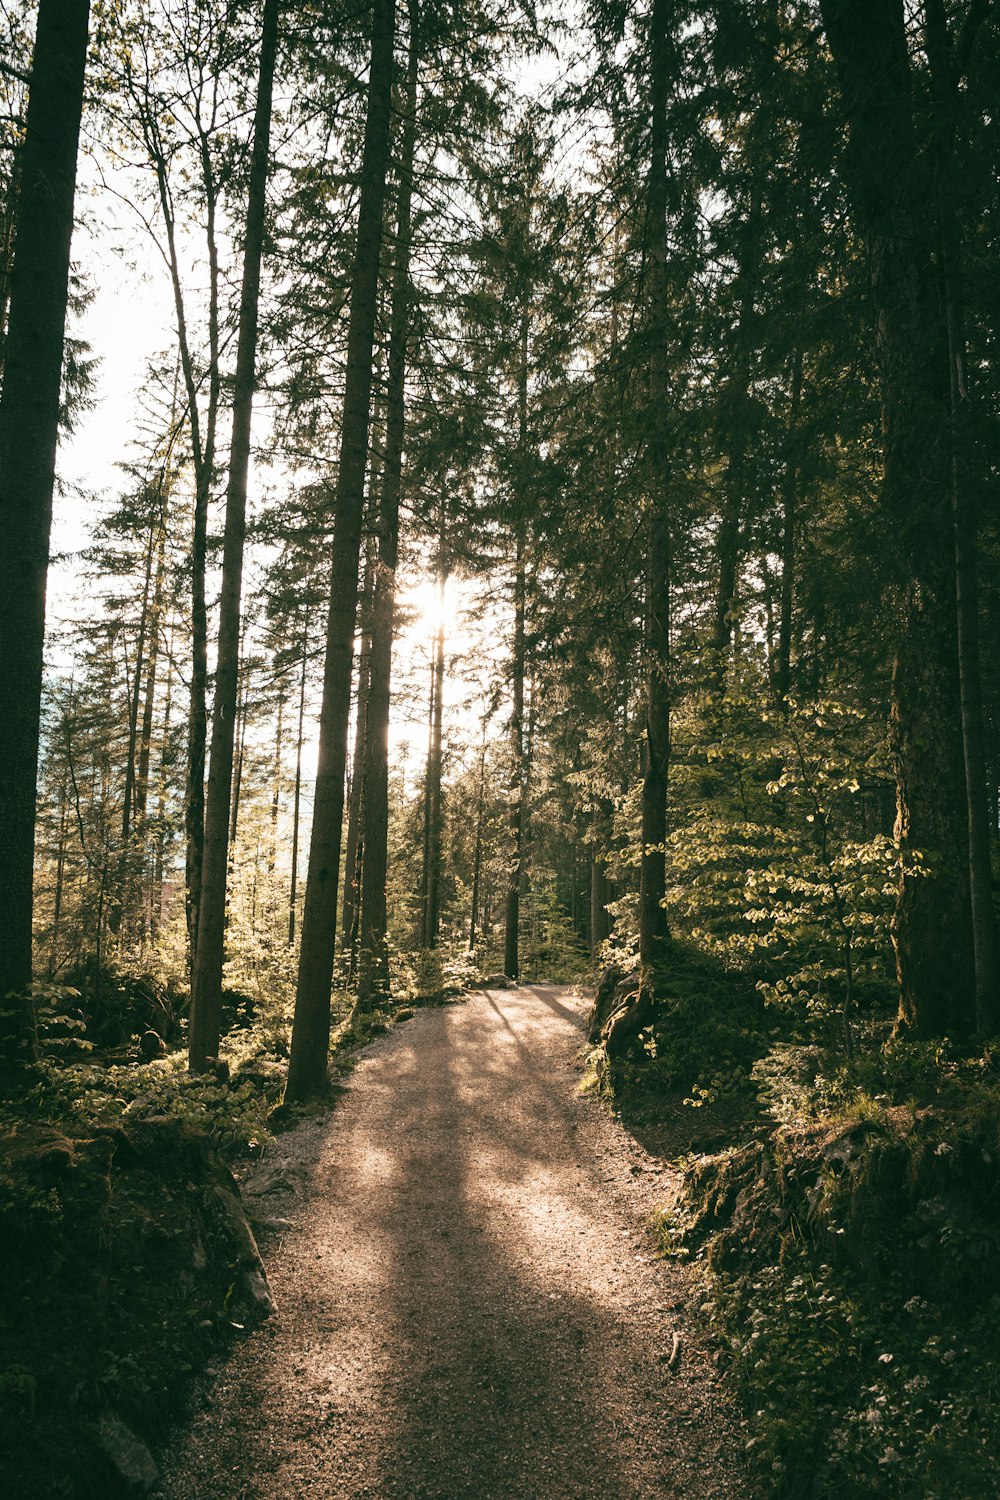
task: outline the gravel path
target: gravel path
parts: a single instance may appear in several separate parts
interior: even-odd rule
[[[735,1424],[712,1380],[711,1360],[683,1328],[680,1358],[669,1363],[684,1287],[683,1272],[654,1260],[647,1218],[664,1185],[657,1166],[593,1100],[579,1096],[577,1065],[585,1002],[553,985],[474,995],[463,1005],[421,1012],[367,1049],[334,1112],[277,1139],[246,1189],[262,1215],[287,1217],[292,1226],[265,1235],[263,1246],[278,1312],[244,1341],[203,1389],[202,1408],[163,1459],[165,1489],[174,1500],[350,1500],[544,1500],[745,1497]]]

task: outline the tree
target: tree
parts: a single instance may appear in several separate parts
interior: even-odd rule
[[[364,757],[363,849],[359,951],[358,1006],[361,1011],[374,1009],[389,993],[390,982],[387,939],[386,883],[388,856],[389,729],[392,649],[399,542],[399,521],[406,414],[406,389],[411,303],[410,270],[414,157],[417,121],[419,53],[419,7],[413,0],[409,6],[409,36],[398,160],[398,186],[390,316],[386,406],[385,449],[378,514],[371,616],[371,635]]]
[[[920,228],[924,173],[914,131],[912,89],[902,0],[821,0],[824,23],[837,66],[851,132],[849,167],[858,218],[867,242],[881,383],[883,430],[883,511],[898,570],[898,626],[893,669],[891,724],[896,777],[900,870],[894,932],[900,995],[900,1023],[920,1035],[969,1034],[975,1030],[975,983],[971,940],[965,786],[958,695],[954,551],[948,449],[949,416],[945,356],[947,341],[933,287],[930,248]]]
[[[32,893],[36,786],[47,578],[77,161],[89,23],[89,0],[40,0],[21,168],[0,419],[0,515],[6,540],[0,561],[0,675],[4,705],[0,741],[4,774],[0,800],[0,898],[7,928],[0,958],[0,997],[25,991],[32,978]]]
[[[666,825],[671,733],[671,593],[673,585],[673,552],[667,363],[669,303],[667,270],[668,192],[668,83],[671,57],[667,0],[654,0],[650,21],[650,100],[651,112],[646,245],[648,289],[649,366],[649,418],[646,451],[646,535],[644,652],[645,660],[645,756],[642,799],[639,936],[640,960],[650,986],[655,986],[654,971],[662,961],[669,936],[664,910]]]
[[[272,93],[278,35],[279,0],[265,0],[262,17],[260,64],[247,207],[242,290],[233,407],[233,429],[226,508],[218,654],[212,724],[211,756],[205,817],[205,856],[197,947],[194,961],[189,1056],[191,1070],[201,1071],[218,1052],[224,948],[231,788],[238,684],[242,582],[253,398],[255,383],[259,289],[264,236]]]
[[[286,1097],[296,1101],[319,1093],[326,1083],[330,1022],[330,989],[333,970],[351,680],[369,428],[372,369],[386,178],[389,163],[395,0],[373,0],[371,57],[356,248],[351,290],[351,305],[339,464],[334,502],[333,571],[326,635],[326,649],[315,796],[295,1008]]]

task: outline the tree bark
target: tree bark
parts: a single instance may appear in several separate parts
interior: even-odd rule
[[[233,411],[233,424],[225,520],[217,666],[212,721],[211,753],[204,826],[204,858],[193,977],[188,1067],[202,1072],[219,1050],[233,758],[239,667],[242,584],[253,396],[255,388],[259,291],[265,224],[272,93],[277,44],[279,0],[264,0],[259,72],[248,196]]]
[[[433,950],[438,944],[440,918],[440,891],[442,847],[443,697],[445,654],[444,648],[445,636],[443,620],[436,630],[433,663],[433,708],[426,781],[427,811],[427,833],[425,853],[425,900],[423,918],[422,947]],[[439,583],[439,598],[443,598],[445,575],[441,573]]]
[[[478,774],[475,836],[474,843],[470,911],[469,940],[469,953],[474,953],[477,931],[477,921],[480,899],[485,807],[486,770],[486,751],[487,747],[486,730],[487,721],[484,719],[482,740],[480,750]]]
[[[979,596],[977,572],[977,519],[970,463],[971,451],[965,329],[963,242],[959,209],[954,195],[958,169],[955,139],[959,96],[943,0],[925,0],[926,42],[931,71],[934,115],[933,152],[948,349],[952,508],[954,524],[959,680],[968,826],[970,894],[975,972],[977,1033],[982,1039],[992,1034],[997,1022],[1000,975],[996,917],[993,902],[989,799],[987,793],[979,641]]]
[[[646,523],[646,589],[644,631],[645,677],[645,736],[641,823],[642,848],[640,870],[639,949],[645,984],[650,984],[670,938],[663,903],[665,888],[665,852],[671,735],[671,695],[670,672],[672,559],[667,350],[666,344],[669,310],[666,260],[668,203],[667,164],[667,80],[669,75],[670,43],[665,0],[654,0],[651,21],[651,163],[648,184],[648,228],[647,232],[650,420],[646,455],[649,488]]]
[[[341,929],[343,942],[351,945],[355,930],[355,920],[360,900],[359,867],[359,851],[363,849],[361,829],[365,791],[364,757],[371,672],[371,619],[373,580],[373,564],[369,545],[366,558],[363,592],[360,607],[360,643],[358,655],[355,731],[348,802],[347,832],[346,836]]]
[[[524,306],[520,322],[520,357],[517,380],[519,493],[515,497],[515,543],[514,622],[511,674],[512,707],[510,729],[512,763],[510,786],[510,834],[511,848],[505,907],[504,974],[515,980],[520,974],[519,936],[525,830],[525,784],[526,778],[525,723],[526,625],[527,588],[526,550],[527,498],[523,491],[528,442],[528,384],[530,325],[529,310]]]
[[[0,760],[0,902],[5,936],[0,948],[0,1011],[7,993],[24,993],[32,980],[32,917],[37,761],[39,744],[46,592],[78,148],[89,25],[89,0],[40,0],[23,148],[3,387],[0,399],[0,520],[5,541],[0,553]],[[17,1035],[21,1022],[17,1016],[0,1020],[0,1038]]]
[[[287,941],[289,947],[294,946],[296,932],[301,796],[302,770],[302,757],[304,734],[305,700],[308,654],[307,650],[308,632],[307,627],[303,632],[296,746],[296,756],[293,801],[293,819]]]
[[[167,497],[167,476],[165,471],[161,474],[159,528],[157,543],[156,567],[150,623],[150,636],[146,668],[136,781],[135,812],[136,823],[141,826],[145,821],[148,801],[150,756],[151,756],[157,675],[159,660],[163,613],[163,601],[166,571]]]
[[[419,50],[419,12],[416,0],[412,0],[408,8],[410,31],[399,150],[398,193],[387,377],[385,450],[376,538],[377,548],[372,601],[370,676],[364,759],[365,794],[358,986],[358,1009],[369,1012],[389,997],[390,989],[387,937],[388,793],[388,747],[396,570],[398,562],[399,517],[406,418],[405,384],[410,322],[410,268],[412,229],[413,162],[415,149]]]
[[[281,801],[283,769],[284,729],[284,718],[286,683],[283,676],[279,684],[275,737],[275,741],[267,868],[268,876],[273,879],[277,861],[278,839],[278,825]]]
[[[838,70],[850,125],[849,173],[858,216],[867,242],[880,368],[884,459],[882,499],[891,551],[900,560],[899,633],[893,675],[890,729],[897,785],[896,835],[901,855],[894,929],[901,1027],[923,1036],[968,1036],[975,1030],[975,984],[969,899],[967,803],[959,709],[954,548],[948,444],[949,418],[945,357],[947,335],[929,290],[933,281],[930,250],[922,230],[924,189],[913,126],[909,62],[902,0],[821,0],[822,15]]]
[[[359,567],[370,410],[372,365],[386,178],[390,153],[390,121],[396,0],[374,0],[368,100],[361,177],[358,237],[353,271],[341,441],[335,502],[332,577],[315,798],[300,959],[286,1097],[298,1101],[320,1093],[326,1084],[330,1030],[330,1000],[336,933],[337,897]]]
[[[130,683],[126,660],[126,680],[129,706],[124,787],[120,838],[121,842],[108,917],[108,931],[117,938],[121,927],[132,864],[130,847],[132,835],[139,732],[139,713],[146,660],[146,642],[151,611],[158,518],[154,518],[150,526],[146,551],[144,583],[137,636],[134,672]]]
[[[526,656],[525,625],[526,603],[526,575],[523,519],[517,519],[514,592],[514,629],[511,674],[512,709],[510,722],[511,766],[509,827],[511,850],[506,893],[504,939],[504,972],[510,979],[518,979],[520,972],[520,954],[519,943],[521,878],[524,836],[525,730],[525,676]],[[524,400],[526,404],[526,377]]]
[[[799,444],[798,425],[801,400],[803,361],[801,350],[796,350],[792,363],[792,377],[782,502],[781,588],[776,666],[774,674],[774,692],[779,705],[786,703],[791,683],[791,651],[793,620],[798,490],[799,486]]]

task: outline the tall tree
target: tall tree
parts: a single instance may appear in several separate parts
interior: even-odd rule
[[[949,426],[946,334],[935,297],[927,234],[922,228],[925,179],[914,130],[912,86],[903,0],[820,0],[824,23],[839,74],[851,134],[849,168],[858,219],[867,243],[881,383],[883,439],[882,507],[898,570],[898,625],[892,685],[891,734],[896,773],[900,870],[894,930],[900,997],[900,1023],[920,1035],[968,1035],[975,1029],[975,989],[970,917],[965,783],[958,692],[954,555],[948,438]]]
[[[189,1039],[189,1067],[198,1072],[218,1053],[224,952],[230,809],[239,668],[242,586],[253,398],[256,376],[258,308],[265,224],[273,82],[278,38],[279,0],[266,0],[263,7],[259,75],[247,207],[236,370],[233,403],[233,426],[226,507],[217,664],[212,724],[211,756],[205,815],[204,860],[198,933],[193,975],[192,1010]]]
[[[389,995],[386,883],[388,864],[388,758],[392,649],[399,542],[399,520],[406,417],[406,379],[411,307],[410,274],[414,156],[416,135],[419,58],[419,7],[415,0],[408,4],[409,36],[398,155],[398,180],[387,374],[385,449],[377,524],[377,548],[373,586],[369,680],[363,772],[365,785],[358,997],[359,1009],[371,1010]]]
[[[667,347],[669,303],[667,274],[668,224],[668,85],[671,63],[668,0],[653,0],[650,22],[650,93],[651,111],[646,244],[648,291],[649,364],[648,369],[649,413],[646,461],[647,482],[644,651],[645,661],[645,756],[642,797],[639,941],[640,959],[650,984],[669,937],[664,909],[666,828],[671,728],[671,603],[673,552],[670,498],[669,405]]]
[[[0,952],[0,997],[25,990],[32,978],[32,917],[35,798],[39,736],[46,593],[78,149],[89,26],[89,0],[40,0],[21,168],[2,395],[0,399],[0,515],[5,541],[0,557],[0,693],[5,710],[0,717],[0,761],[4,768],[0,797],[0,909],[4,911],[5,935]]]
[[[334,504],[333,569],[326,635],[326,648],[314,808],[286,1098],[298,1100],[318,1094],[326,1084],[330,1027],[330,998],[333,969],[353,656],[369,430],[372,370],[386,179],[390,156],[390,115],[394,65],[395,0],[373,0],[371,52],[356,248],[353,269],[340,450]]]

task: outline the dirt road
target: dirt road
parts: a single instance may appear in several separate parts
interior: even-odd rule
[[[744,1497],[734,1425],[712,1381],[710,1360],[684,1335],[680,1360],[669,1366],[682,1274],[654,1260],[646,1221],[661,1184],[653,1164],[594,1100],[580,1097],[574,1058],[581,1044],[583,1002],[552,985],[475,995],[462,1005],[420,1013],[368,1049],[334,1112],[276,1140],[256,1176],[264,1214],[288,1217],[293,1227],[266,1234],[263,1245],[278,1312],[242,1343],[204,1392],[204,1407],[162,1461],[166,1491],[175,1500],[354,1500],[543,1500]]]

